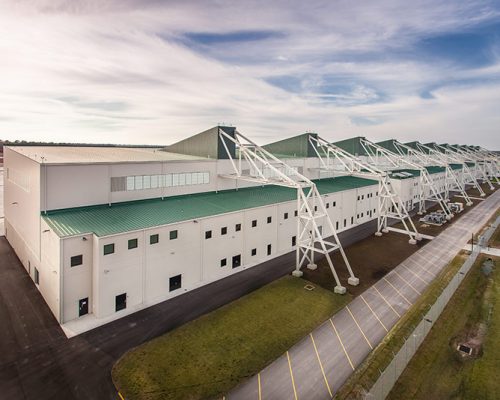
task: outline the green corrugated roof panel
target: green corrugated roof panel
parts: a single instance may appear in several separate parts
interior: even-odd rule
[[[418,146],[422,144],[421,143],[417,141],[411,141],[413,142],[409,142],[405,143],[405,145],[414,149],[418,151],[423,152],[427,154],[431,153],[430,152],[427,148],[423,148],[420,146]]]
[[[317,134],[313,133],[305,133],[300,135],[289,138],[275,142],[262,146],[266,150],[277,156],[284,157],[318,157],[314,149],[313,145],[309,139],[311,137],[317,137]]]
[[[466,162],[466,165],[469,167],[474,167],[475,165],[475,163],[473,162]]]
[[[395,144],[396,140],[392,139],[391,139],[379,142],[376,143],[376,144],[394,153],[399,154],[400,154],[399,148],[397,148]],[[402,150],[403,154],[407,154],[408,152],[406,149],[402,148],[401,147],[401,152]]]
[[[357,137],[353,138],[347,139],[340,141],[335,142],[331,143],[333,144],[353,155],[364,156],[368,155],[367,154],[361,144],[361,139],[366,139],[363,137]]]
[[[223,131],[230,136],[234,137],[236,127],[217,126],[207,130],[168,146],[163,149],[165,151],[215,159],[228,159],[229,157],[222,141],[219,135],[219,129]],[[232,158],[235,158],[235,143],[225,137],[224,139]]]
[[[429,174],[434,174],[441,173],[445,172],[445,167],[437,166],[429,166],[425,167]]]
[[[438,146],[435,142],[431,142],[424,144],[426,146],[436,150],[442,153],[445,153],[445,150],[439,147]]]
[[[463,168],[463,164],[449,164],[450,168],[453,170],[461,170]]]
[[[398,170],[393,170],[389,171],[391,179],[407,179],[416,177],[420,176],[420,172],[419,170],[409,169],[396,169]]]
[[[86,233],[93,233],[99,236],[106,236],[194,219],[278,203],[295,200],[298,192],[294,189],[271,185],[267,186],[247,188],[217,192],[211,192],[158,199],[143,200],[131,202],[116,203],[111,206],[102,205],[51,211],[42,216],[59,237],[63,237]],[[377,181],[357,177],[345,176],[346,177],[328,178],[315,181],[321,194],[325,194],[378,184]]]

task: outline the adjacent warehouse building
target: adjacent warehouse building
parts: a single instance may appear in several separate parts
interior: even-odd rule
[[[6,147],[5,212],[6,236],[57,319],[62,324],[82,317],[94,319],[95,325],[165,300],[294,250],[297,239],[297,192],[292,189],[270,185],[263,186],[222,178],[231,168],[230,162],[221,150],[217,127],[165,149],[62,147]],[[299,156],[290,161],[292,166],[314,180],[339,231],[345,230],[376,218],[378,181],[348,176],[320,179],[315,158]],[[230,134],[235,128],[222,127]],[[325,224],[325,236],[331,234]]]

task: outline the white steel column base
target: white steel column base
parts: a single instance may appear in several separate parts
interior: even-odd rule
[[[421,241],[423,239],[422,235],[418,234],[418,236],[417,234],[415,238],[417,241]]]
[[[335,286],[334,291],[334,293],[339,294],[345,294],[346,292],[346,288],[342,286]]]
[[[447,215],[446,218],[448,221],[452,219],[453,217],[453,215]]]
[[[485,193],[481,193],[483,194],[480,194],[480,197],[485,197]]]
[[[359,285],[359,278],[355,277],[349,277],[348,280],[348,284],[352,286],[356,286]]]
[[[421,216],[422,215],[425,213],[420,211],[416,213],[418,214],[417,215]]]
[[[387,233],[390,231],[386,228],[385,228],[383,229],[382,230],[383,233]]]
[[[310,270],[315,270],[317,269],[317,265],[312,263],[311,263],[307,265],[307,268]]]
[[[375,232],[375,236],[379,236],[378,237],[382,236],[382,232]]]
[[[472,206],[473,204],[473,202],[468,202],[467,201],[466,206]]]
[[[410,239],[408,242],[408,243],[413,245],[417,244],[417,241],[414,239]]]
[[[303,272],[299,270],[295,270],[292,272],[292,276],[299,278],[303,276]]]

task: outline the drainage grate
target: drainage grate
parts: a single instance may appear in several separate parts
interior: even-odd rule
[[[311,291],[315,289],[315,287],[313,285],[309,284],[308,284],[304,286],[304,290],[305,289],[309,291]]]
[[[458,346],[457,349],[458,350],[469,355],[472,353],[472,348],[471,348],[468,346],[462,344]]]

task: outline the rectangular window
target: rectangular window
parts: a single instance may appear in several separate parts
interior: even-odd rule
[[[288,212],[284,213],[284,218],[285,220],[288,219],[288,213],[286,213]]]
[[[185,186],[186,182],[185,178],[185,174],[184,173],[180,173],[179,175],[178,173],[179,178],[178,185],[181,186]]]
[[[126,185],[127,191],[131,191],[134,190],[135,186],[134,184],[135,182],[135,178],[132,176],[128,176],[126,180]]]
[[[172,174],[172,186],[178,186],[179,184],[179,174]]]
[[[340,229],[339,228],[339,221],[336,221],[336,230]]]
[[[351,217],[351,226],[354,222],[354,219],[355,218]]]
[[[363,196],[362,194],[361,199],[364,200],[364,195]]]
[[[297,217],[298,216],[298,212],[296,209],[294,212],[294,216]]]
[[[240,266],[241,266],[241,255],[237,255],[232,257],[232,268],[236,268]]]
[[[273,245],[269,244],[267,246],[267,255],[271,255],[272,250],[272,246]]]
[[[327,209],[331,206],[330,205],[329,203],[326,203],[326,207]]]
[[[267,222],[269,225],[272,221],[272,217],[270,216],[268,217],[267,218]]]
[[[34,271],[35,284],[37,284],[38,286],[39,282],[39,272],[37,268],[35,266]]]
[[[127,294],[125,293],[118,295],[115,298],[115,311],[117,312],[126,308],[127,298]]]
[[[241,231],[241,224],[236,224],[235,227],[235,231]]]
[[[164,185],[165,187],[169,187],[173,186],[172,183],[172,174],[168,174],[164,175]]]
[[[159,234],[152,234],[154,235],[150,235],[150,244],[157,244],[159,241]]]
[[[143,177],[141,176],[135,176],[135,190],[141,190],[143,187]]]
[[[347,225],[347,219],[344,219],[344,227],[348,226]]]
[[[129,239],[128,242],[128,250],[133,249],[138,247],[138,239],[136,238],[134,239]]]
[[[225,258],[223,259],[221,259],[220,262],[220,267],[225,267],[227,264],[227,259]]]
[[[357,198],[358,202],[360,200],[360,196],[358,194]]]
[[[314,206],[314,210],[315,212],[319,209],[318,208],[317,206]]]
[[[159,187],[158,182],[158,175],[152,175],[151,178],[151,188],[157,188]]]
[[[252,223],[252,227],[256,227],[257,225],[257,220],[253,220]]]
[[[169,236],[170,240],[174,240],[178,238],[178,232],[177,230],[173,230],[169,232]]]
[[[187,185],[191,185],[192,183],[192,174],[190,173],[186,173],[185,176],[185,184]]]
[[[255,256],[257,253],[257,249],[255,248],[251,250],[251,256]]]
[[[115,247],[114,243],[110,243],[112,244],[108,244],[104,245],[103,251],[104,255],[106,255],[113,254],[115,251]]]
[[[84,298],[79,300],[79,317],[88,314],[88,298]]]
[[[221,235],[226,235],[227,233],[227,227],[222,227],[221,230]]]
[[[72,256],[70,261],[70,265],[71,267],[78,266],[83,264],[83,255],[75,255],[77,256]]]
[[[333,207],[337,206],[336,205],[336,201],[333,202]]]
[[[151,187],[151,176],[147,175],[145,176],[143,176],[143,189],[150,189]]]
[[[212,238],[212,231],[210,230],[208,231],[206,231],[205,234],[205,239],[209,239]]]
[[[292,239],[292,247],[296,246],[296,236],[293,236]]]
[[[198,175],[195,171],[195,173],[191,173],[191,184],[193,185],[197,185],[198,183]]]
[[[170,278],[169,281],[169,291],[171,292],[175,290],[180,289],[182,284],[182,275],[177,275],[175,276]]]

